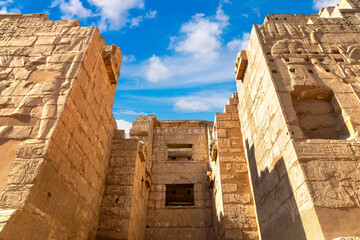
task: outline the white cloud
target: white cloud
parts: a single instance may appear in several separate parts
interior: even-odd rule
[[[197,95],[191,96],[182,97],[178,98],[174,105],[175,109],[184,112],[205,112],[209,111],[222,109],[226,103],[228,98],[231,97],[231,93],[225,93],[221,94],[208,92],[204,92]]]
[[[152,62],[152,67],[150,67],[150,60],[148,60],[126,65],[122,70],[122,78],[128,81],[124,82],[119,82],[118,89],[151,89],[168,88],[191,87],[203,85],[233,81],[234,77],[233,69],[233,65],[237,54],[225,47],[225,48],[221,56],[222,61],[214,61],[209,63],[203,64],[191,56],[168,56],[156,57],[161,66],[165,67],[165,76],[155,69],[158,64],[154,64],[154,59]],[[157,80],[155,85],[153,80]],[[128,84],[130,80],[133,84]],[[158,78],[162,77],[161,80]]]
[[[151,11],[149,11],[149,12],[145,14],[145,17],[141,16],[136,17],[131,19],[130,21],[131,25],[130,23],[130,28],[137,27],[139,26],[141,22],[145,19],[152,19],[156,17],[157,13],[157,11],[155,10]]]
[[[339,3],[339,0],[313,0],[313,8],[317,10],[319,10],[324,7],[335,6]]]
[[[128,10],[137,8],[140,9],[144,8],[144,0],[87,0],[90,4],[97,7],[97,12],[101,17],[99,23],[99,27],[101,27],[101,30],[108,30],[106,29],[114,30],[118,30],[125,26],[130,21],[129,18],[130,15]]]
[[[131,63],[136,62],[136,57],[133,55],[125,55],[127,56],[123,56],[122,64],[123,63]]]
[[[179,99],[175,104],[175,108],[182,111],[187,112],[201,112],[210,111],[211,109],[211,108],[206,102],[206,100],[192,97],[186,97]]]
[[[261,17],[260,9],[258,8],[252,8],[252,11],[259,17]]]
[[[21,13],[19,9],[15,8],[10,9],[8,10],[6,6],[2,6],[0,10],[0,14],[19,14]]]
[[[130,110],[120,110],[119,112],[120,114],[133,115],[148,115],[147,113],[143,112],[137,112]]]
[[[77,18],[84,19],[89,17],[93,15],[92,11],[91,10],[84,7],[82,3],[78,0],[68,0],[70,1],[62,0],[56,0],[52,2],[51,6],[52,8],[58,6],[59,6],[60,9],[63,15],[60,17],[63,19],[68,19]]]
[[[189,21],[183,24],[179,32],[179,36],[170,38],[171,42],[169,48],[175,50],[174,54],[170,56],[154,56],[145,61],[128,64],[122,71],[123,79],[127,79],[126,84],[119,83],[118,88],[125,89],[143,89],[166,88],[191,87],[232,81],[234,77],[233,68],[233,63],[236,58],[236,53],[228,48],[222,39],[223,31],[225,27],[229,24],[229,18],[223,11],[220,4],[215,15],[207,17],[203,14],[197,14]],[[221,61],[213,61],[216,59],[220,59],[221,56]],[[128,84],[130,80],[133,84]]]
[[[142,14],[145,16],[132,16],[129,11],[135,9],[144,9],[144,0],[53,0],[51,4],[50,8],[59,7],[62,14],[61,19],[69,19],[73,18],[84,19],[92,18],[91,21],[93,25],[97,25],[101,31],[114,30],[119,30],[124,27],[127,27],[131,28],[139,26],[140,23],[146,19],[150,19],[155,18],[157,14],[157,10],[150,10],[149,12]],[[0,1],[0,7],[5,2],[0,0]],[[12,0],[8,0],[7,2],[13,1]]]
[[[132,128],[132,123],[121,119],[120,120],[116,120],[116,121],[118,128],[118,129],[123,130],[125,130],[126,137],[128,138],[129,137],[129,133],[131,126]]]
[[[157,82],[167,80],[171,75],[171,73],[169,69],[165,65],[160,58],[154,55],[148,61],[149,63],[148,68],[146,72],[146,77],[148,81],[156,83],[154,82]]]
[[[224,29],[229,23],[229,17],[225,15],[220,5],[217,11],[215,16],[207,17],[203,14],[197,14],[188,22],[182,25],[180,31],[180,37],[172,37],[171,47],[174,47],[175,51],[182,53],[187,53],[193,55],[195,58],[204,62],[212,61],[219,56],[219,48],[220,50],[222,45],[221,40],[221,35]]]
[[[227,43],[227,47],[232,51],[236,51],[245,50],[247,48],[250,37],[250,33],[243,33],[242,37],[240,38],[236,38],[231,41]]]
[[[157,13],[157,11],[156,10],[153,10],[149,11],[147,14],[146,12],[145,18],[152,19],[156,17]]]
[[[143,21],[143,17],[141,16],[139,16],[135,18],[132,18],[130,22],[131,24],[130,23],[130,28],[136,27],[140,25],[139,24]]]
[[[13,3],[13,0],[6,0],[4,1],[0,1],[0,6],[8,5],[9,4]]]
[[[17,8],[12,8],[8,9],[9,7],[13,2],[13,0],[7,0],[3,1],[0,1],[1,10],[0,8],[0,14],[19,14],[21,13],[19,9]]]

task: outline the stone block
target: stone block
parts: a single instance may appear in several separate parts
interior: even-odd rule
[[[236,191],[238,188],[237,184],[222,184],[222,189],[224,193],[227,193],[236,192]]]

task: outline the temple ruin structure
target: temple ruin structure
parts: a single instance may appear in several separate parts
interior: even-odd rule
[[[112,110],[122,58],[120,49],[114,45],[107,46],[96,27],[82,27],[75,20],[51,21],[43,14],[19,15],[0,15],[0,174],[0,240],[41,239],[71,240],[75,239],[188,240],[256,240],[360,240],[360,0],[340,0],[338,5],[321,9],[318,15],[268,15],[263,24],[253,26],[248,48],[237,55],[235,66],[236,92],[229,99],[223,113],[216,113],[214,121],[159,121],[155,115],[139,116],[133,123],[129,138],[125,138],[125,132],[117,129]]]

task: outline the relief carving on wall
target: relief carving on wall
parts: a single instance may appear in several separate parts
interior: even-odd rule
[[[75,21],[61,21],[57,22],[47,21],[42,18],[31,17],[17,21],[17,26],[20,24],[22,28],[12,28],[14,19],[3,20],[4,24],[0,28],[3,36],[8,38],[5,44],[0,44],[0,92],[1,96],[0,101],[2,108],[0,111],[0,118],[4,119],[0,130],[0,137],[10,139],[17,136],[13,133],[14,131],[21,132],[26,129],[29,134],[27,136],[21,135],[21,139],[30,139],[42,141],[48,138],[64,103],[72,81],[79,68],[79,64],[84,56],[84,45],[89,42],[91,28],[81,28],[73,25]],[[69,35],[74,32],[74,27],[78,35]],[[23,124],[17,125],[20,120]]]

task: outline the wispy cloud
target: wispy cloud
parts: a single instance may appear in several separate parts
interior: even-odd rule
[[[136,62],[136,57],[133,55],[125,55],[127,56],[123,56],[122,64],[123,63],[127,64],[125,63],[131,63]]]
[[[118,110],[113,112],[115,113],[113,114],[118,114],[133,115],[137,115],[135,116],[142,115],[148,115],[147,113],[143,112],[137,112],[130,110]]]
[[[2,6],[0,10],[0,14],[19,14],[21,13],[19,9],[17,8],[13,8],[9,9],[8,10],[6,6]]]
[[[259,17],[261,17],[260,9],[256,7],[255,7],[251,9],[253,10],[252,11]]]
[[[184,112],[206,112],[210,111],[219,110],[223,108],[231,94],[230,92],[225,92],[221,93],[213,92],[209,91],[211,92],[201,92],[195,95],[186,96],[178,98],[175,103],[174,106],[175,109]]]
[[[1,6],[0,10],[0,14],[19,14],[21,13],[19,8],[12,8],[10,7],[13,2],[13,0],[6,0],[4,1],[0,1],[0,6]]]
[[[132,128],[132,123],[121,119],[117,120],[116,121],[118,128],[118,129],[123,130],[125,130],[126,137],[129,138],[129,133],[131,126]]]
[[[250,37],[250,33],[243,33],[243,34],[241,38],[236,38],[231,41],[227,43],[227,46],[230,50],[235,51],[245,50],[247,47]]]
[[[232,87],[226,86],[228,87],[223,88],[221,92],[217,91],[217,87],[213,86],[211,88],[205,87],[205,90],[197,91],[197,89],[192,89],[195,90],[187,93],[182,93],[182,91],[178,91],[175,95],[169,96],[153,96],[135,95],[131,94],[125,98],[132,100],[131,101],[135,99],[142,102],[149,103],[169,108],[172,108],[178,112],[185,112],[189,113],[194,112],[203,112],[222,111],[227,101],[232,95],[233,90]],[[119,114],[140,115],[148,115],[149,113],[138,112],[130,110],[115,110],[114,113],[115,115]],[[126,118],[125,116],[121,118]]]
[[[147,14],[146,12],[145,18],[151,19],[156,17],[156,16],[158,12],[155,10],[150,10]]]
[[[142,21],[144,21],[144,19],[151,19],[156,17],[157,13],[157,11],[155,10],[151,11],[150,11],[146,13],[144,17],[143,16],[139,16],[131,19],[131,21],[130,28],[137,27],[139,26]]]
[[[313,8],[317,10],[319,10],[324,7],[335,6],[339,3],[339,0],[313,0]]]

